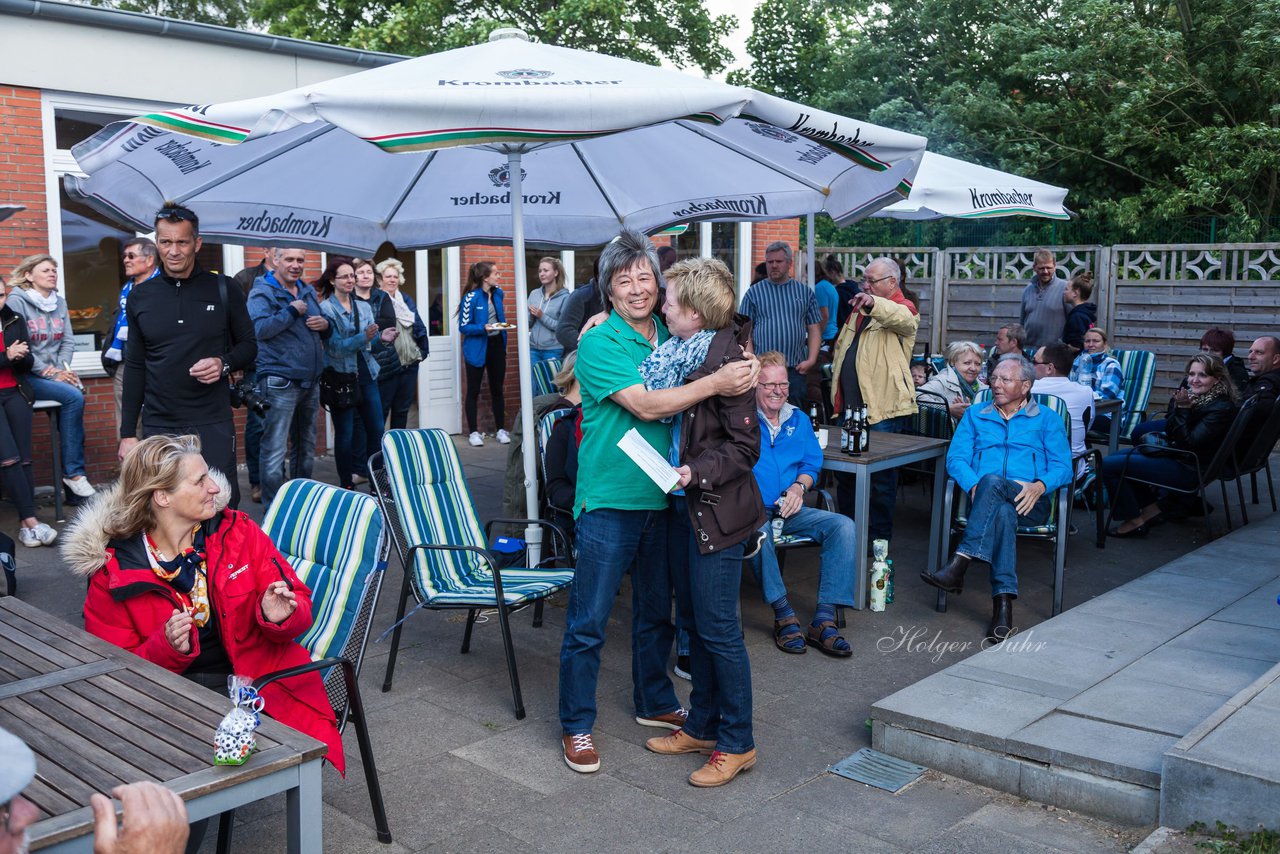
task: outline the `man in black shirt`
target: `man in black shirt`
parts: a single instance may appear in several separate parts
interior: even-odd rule
[[[243,291],[218,274],[202,269],[195,258],[201,246],[196,215],[186,208],[172,205],[161,208],[156,217],[156,241],[163,267],[162,274],[134,287],[129,296],[126,309],[131,342],[125,353],[119,455],[122,460],[137,442],[137,423],[141,412],[143,438],[161,434],[194,434],[200,436],[203,456],[210,467],[220,469],[231,483],[233,509],[239,501],[234,428],[227,375],[253,367],[258,350]]]

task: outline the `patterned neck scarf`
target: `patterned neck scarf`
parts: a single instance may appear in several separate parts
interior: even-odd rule
[[[656,348],[641,364],[639,369],[648,391],[673,388],[683,383],[685,378],[705,361],[711,341],[715,334],[715,330],[703,330],[686,339],[672,336]]]
[[[171,585],[185,607],[192,615],[197,626],[204,627],[210,619],[210,606],[207,587],[206,559],[203,533],[197,525],[193,532],[193,545],[171,560],[164,560],[150,535],[144,532],[144,539],[151,567],[157,576]]]
[[[1190,408],[1197,408],[1205,405],[1218,398],[1226,395],[1226,391],[1225,384],[1221,381],[1216,383],[1207,391],[1199,395],[1193,395],[1189,398]]]

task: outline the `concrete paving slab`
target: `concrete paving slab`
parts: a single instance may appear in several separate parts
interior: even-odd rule
[[[1162,597],[1153,596],[1150,592],[1131,591],[1125,586],[1084,602],[1068,613],[1086,614],[1100,618],[1121,619],[1153,625],[1166,630],[1170,638],[1213,616],[1221,607],[1221,603],[1194,598]],[[1158,602],[1159,607],[1151,607]]]
[[[1033,760],[1135,784],[1158,788],[1163,754],[1178,741],[1178,737],[1062,713],[1054,712],[1022,729],[1007,739],[1007,748],[1010,753]]]
[[[451,827],[461,821],[486,821],[498,816],[522,815],[534,809],[542,797],[538,792],[511,781],[482,767],[447,754],[442,754],[379,775],[393,837],[413,851],[447,838]],[[369,828],[372,837],[373,818],[368,794],[362,785],[323,791],[324,801]]]
[[[1163,572],[1158,569],[1126,583],[1121,591],[1126,595],[1139,595],[1152,598],[1157,601],[1167,599],[1196,600],[1208,605],[1214,605],[1219,609],[1228,605],[1256,589],[1257,581],[1224,579],[1206,579],[1200,576],[1181,573]],[[1208,561],[1208,557],[1202,557],[1201,561]]]
[[[1155,824],[1159,814],[1159,791],[1153,788],[1058,766],[1051,766],[1029,761],[1021,762],[1018,783],[1018,794],[1025,798],[1129,826],[1141,827]]]
[[[1157,570],[1162,573],[1186,575],[1207,580],[1211,582],[1228,581],[1255,586],[1277,576],[1277,569],[1273,563],[1258,558],[1274,545],[1259,528],[1257,538],[1251,538],[1253,525],[1237,531],[1243,538],[1237,539],[1234,535],[1228,540],[1218,540],[1206,547],[1213,550],[1208,552],[1193,552],[1175,560]]]
[[[1280,662],[1280,629],[1246,625],[1207,619],[1170,642],[1171,646],[1217,652],[1236,657],[1250,658],[1271,663]]]
[[[645,751],[646,759],[632,763],[610,774],[624,781],[720,822],[727,822],[750,813],[770,800],[825,773],[825,768],[846,755],[843,751],[820,743],[799,733],[756,722],[754,736],[759,758],[754,768],[739,775],[730,786],[704,791],[687,783],[688,776],[704,764],[707,757],[700,755],[662,756]]]
[[[1272,782],[1280,793],[1280,721],[1280,709],[1256,706],[1248,702],[1186,752],[1190,758]]]
[[[907,850],[875,837],[849,828],[835,821],[835,817],[798,813],[772,800],[754,809],[751,823],[729,822],[712,833],[702,834],[697,838],[679,842],[664,850],[684,854],[705,854],[709,851],[726,852],[769,850],[780,852],[803,850],[854,851],[869,854],[893,854]]]
[[[1277,596],[1280,596],[1280,578],[1265,585],[1214,615],[1215,620],[1254,626],[1273,627],[1280,623],[1280,608],[1277,604]]]
[[[1126,669],[1069,700],[1060,709],[1074,715],[1174,736],[1180,738],[1229,698],[1230,694],[1202,692],[1181,685],[1147,681],[1133,677]]]
[[[1006,798],[999,798],[981,808],[963,822],[964,826],[998,830],[1034,844],[1074,851],[1112,851],[1123,850],[1129,834],[1120,834],[1092,818],[1043,804],[1040,809],[1023,809],[1021,803],[1012,802]]]
[[[914,850],[945,833],[951,827],[992,800],[994,792],[930,770],[918,781],[897,794],[888,792],[827,773],[802,786],[780,795],[772,803],[796,815],[818,816],[863,835],[872,836],[907,850]],[[791,846],[784,846],[778,850],[790,850]]]
[[[886,723],[946,738],[965,740],[979,747],[1001,749],[1007,737],[1052,711],[1058,704],[1057,698],[975,681],[943,672],[934,675],[873,704],[872,718]]]
[[[1057,854],[1065,849],[1035,843],[1006,832],[985,827],[963,824],[948,832],[944,838],[936,839],[917,850],[915,854],[989,854],[996,851],[1022,852],[1024,854]]]
[[[1245,658],[1218,652],[1211,652],[1191,647],[1166,644],[1131,664],[1120,673],[1132,679],[1163,684],[1172,684],[1207,693],[1234,695],[1270,669],[1271,662],[1253,658]]]
[[[498,828],[529,844],[559,851],[643,851],[662,850],[708,834],[713,840],[721,825],[703,813],[689,810],[655,794],[602,773],[589,776],[587,785],[544,798],[532,809],[505,809],[502,816],[491,819]],[[678,785],[689,786],[681,779]]]
[[[1023,648],[1013,646],[1003,650],[1003,643],[967,660],[959,666],[966,674],[974,670],[982,670],[990,673],[1036,680],[1058,685],[1078,693],[1120,671],[1152,648],[1146,642],[1135,648],[1114,644],[1102,649],[1092,648],[1064,640],[1042,640],[1031,633],[1023,633],[1004,643],[1024,642]]]
[[[1072,609],[1022,635],[1033,635],[1035,641],[1047,644],[1062,642],[1106,652],[1118,649],[1151,651],[1176,635],[1177,631],[1168,626],[1141,620],[1132,620],[1122,616],[1103,616],[1080,609]],[[992,649],[1005,654],[1002,644]],[[1016,643],[1009,648],[1020,653]],[[1024,639],[1016,634],[1012,640],[1016,641]]]
[[[483,821],[465,821],[447,828],[447,836],[440,841],[432,844],[421,850],[433,854],[450,854],[463,851],[475,854],[533,854],[549,850],[531,845]]]

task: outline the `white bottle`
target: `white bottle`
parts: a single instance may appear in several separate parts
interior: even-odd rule
[[[875,560],[872,565],[870,572],[870,610],[874,612],[884,612],[886,603],[886,592],[888,565],[884,560]]]

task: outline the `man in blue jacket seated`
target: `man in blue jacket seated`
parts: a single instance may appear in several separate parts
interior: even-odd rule
[[[803,497],[815,485],[824,458],[809,417],[788,403],[788,374],[785,356],[775,351],[760,356],[760,378],[756,388],[756,402],[761,430],[760,456],[753,471],[771,519],[765,531],[772,531],[772,517],[783,518],[783,536],[809,537],[821,544],[821,559],[816,611],[807,631],[803,631],[788,600],[771,534],[766,538],[758,555],[748,561],[767,601],[775,611],[774,642],[783,652],[801,654],[811,645],[830,656],[846,658],[852,655],[851,647],[838,631],[834,617],[837,605],[853,606],[855,531],[854,522],[844,515],[804,506]]]
[[[972,560],[989,562],[994,613],[987,634],[988,640],[999,644],[1013,632],[1012,601],[1017,598],[1016,533],[1018,525],[1042,525],[1050,514],[1052,493],[1071,482],[1071,453],[1060,415],[1038,406],[1029,396],[1034,379],[1034,366],[1018,354],[1001,356],[990,383],[993,402],[970,407],[957,426],[947,454],[947,471],[969,495],[972,502],[963,539],[951,561],[940,570],[920,573],[924,582],[950,593],[961,593],[965,572]]]

